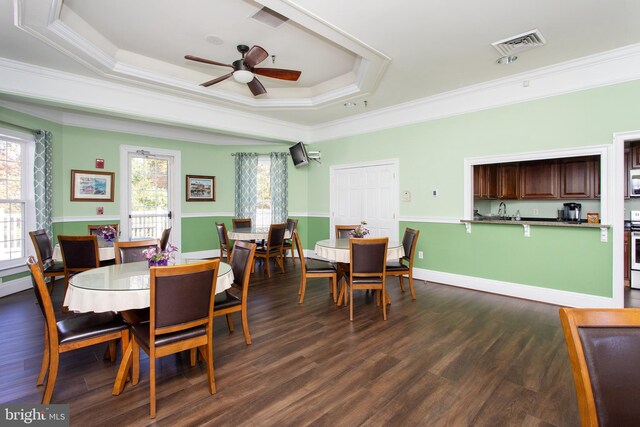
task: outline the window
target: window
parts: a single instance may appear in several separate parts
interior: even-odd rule
[[[271,223],[271,202],[270,179],[270,170],[271,162],[269,156],[260,156],[258,160],[257,177],[257,181],[258,195],[256,207],[256,228],[268,228]]]
[[[35,229],[35,208],[33,192],[33,161],[34,141],[30,135],[14,133],[8,130],[0,129],[0,267],[5,269],[23,264],[25,257],[33,252],[31,246],[28,235],[29,230]]]

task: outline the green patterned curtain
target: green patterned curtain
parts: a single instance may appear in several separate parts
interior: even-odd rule
[[[36,220],[36,228],[45,230],[51,239],[52,237],[52,221],[51,217],[52,211],[52,136],[50,131],[39,130],[35,134],[34,176],[34,185]]]
[[[287,167],[288,153],[282,152],[272,152],[270,155],[270,183],[271,205],[271,223],[274,224],[286,222],[288,215],[288,178]]]
[[[253,225],[256,221],[256,209],[258,193],[257,185],[258,153],[235,153],[235,218],[251,218]]]

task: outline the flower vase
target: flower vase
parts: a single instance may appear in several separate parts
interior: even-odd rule
[[[156,266],[166,266],[168,265],[168,261],[167,259],[153,260],[149,259],[151,260],[148,260],[148,265],[149,267]]]

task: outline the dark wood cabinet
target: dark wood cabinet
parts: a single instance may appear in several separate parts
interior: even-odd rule
[[[630,169],[636,169],[640,168],[640,144],[636,143],[633,143],[630,147]]]
[[[624,196],[625,200],[630,198],[629,191],[629,186],[630,176],[629,172],[631,168],[630,161],[630,151],[632,151],[628,148],[624,150],[625,177],[624,180]]]
[[[497,195],[499,199],[519,199],[519,163],[507,163],[498,165],[497,173],[498,181],[498,185],[497,187],[498,193]]]
[[[600,181],[600,172],[601,166],[600,157],[598,157],[592,161],[592,178],[593,198],[600,199],[601,184]]]
[[[631,246],[630,231],[625,230],[624,235],[624,277],[625,283],[629,283],[630,279],[630,252]]]
[[[498,193],[497,189],[498,185],[497,172],[497,165],[492,164],[490,165],[475,165],[473,169],[474,175],[474,197],[484,199],[493,199],[497,198]]]
[[[589,157],[583,157],[579,158],[562,159],[561,166],[560,197],[572,199],[586,199],[593,198],[593,158]]]
[[[539,161],[525,162],[521,164],[519,172],[520,176],[520,199],[557,199],[559,196],[559,166],[557,162],[545,160],[546,161]]]

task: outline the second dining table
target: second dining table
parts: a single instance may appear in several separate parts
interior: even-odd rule
[[[331,261],[346,264],[350,263],[350,239],[346,238],[342,239],[329,239],[318,241],[315,246],[315,253],[320,256]],[[405,255],[402,243],[397,241],[389,240],[387,248],[387,261],[397,261]]]

